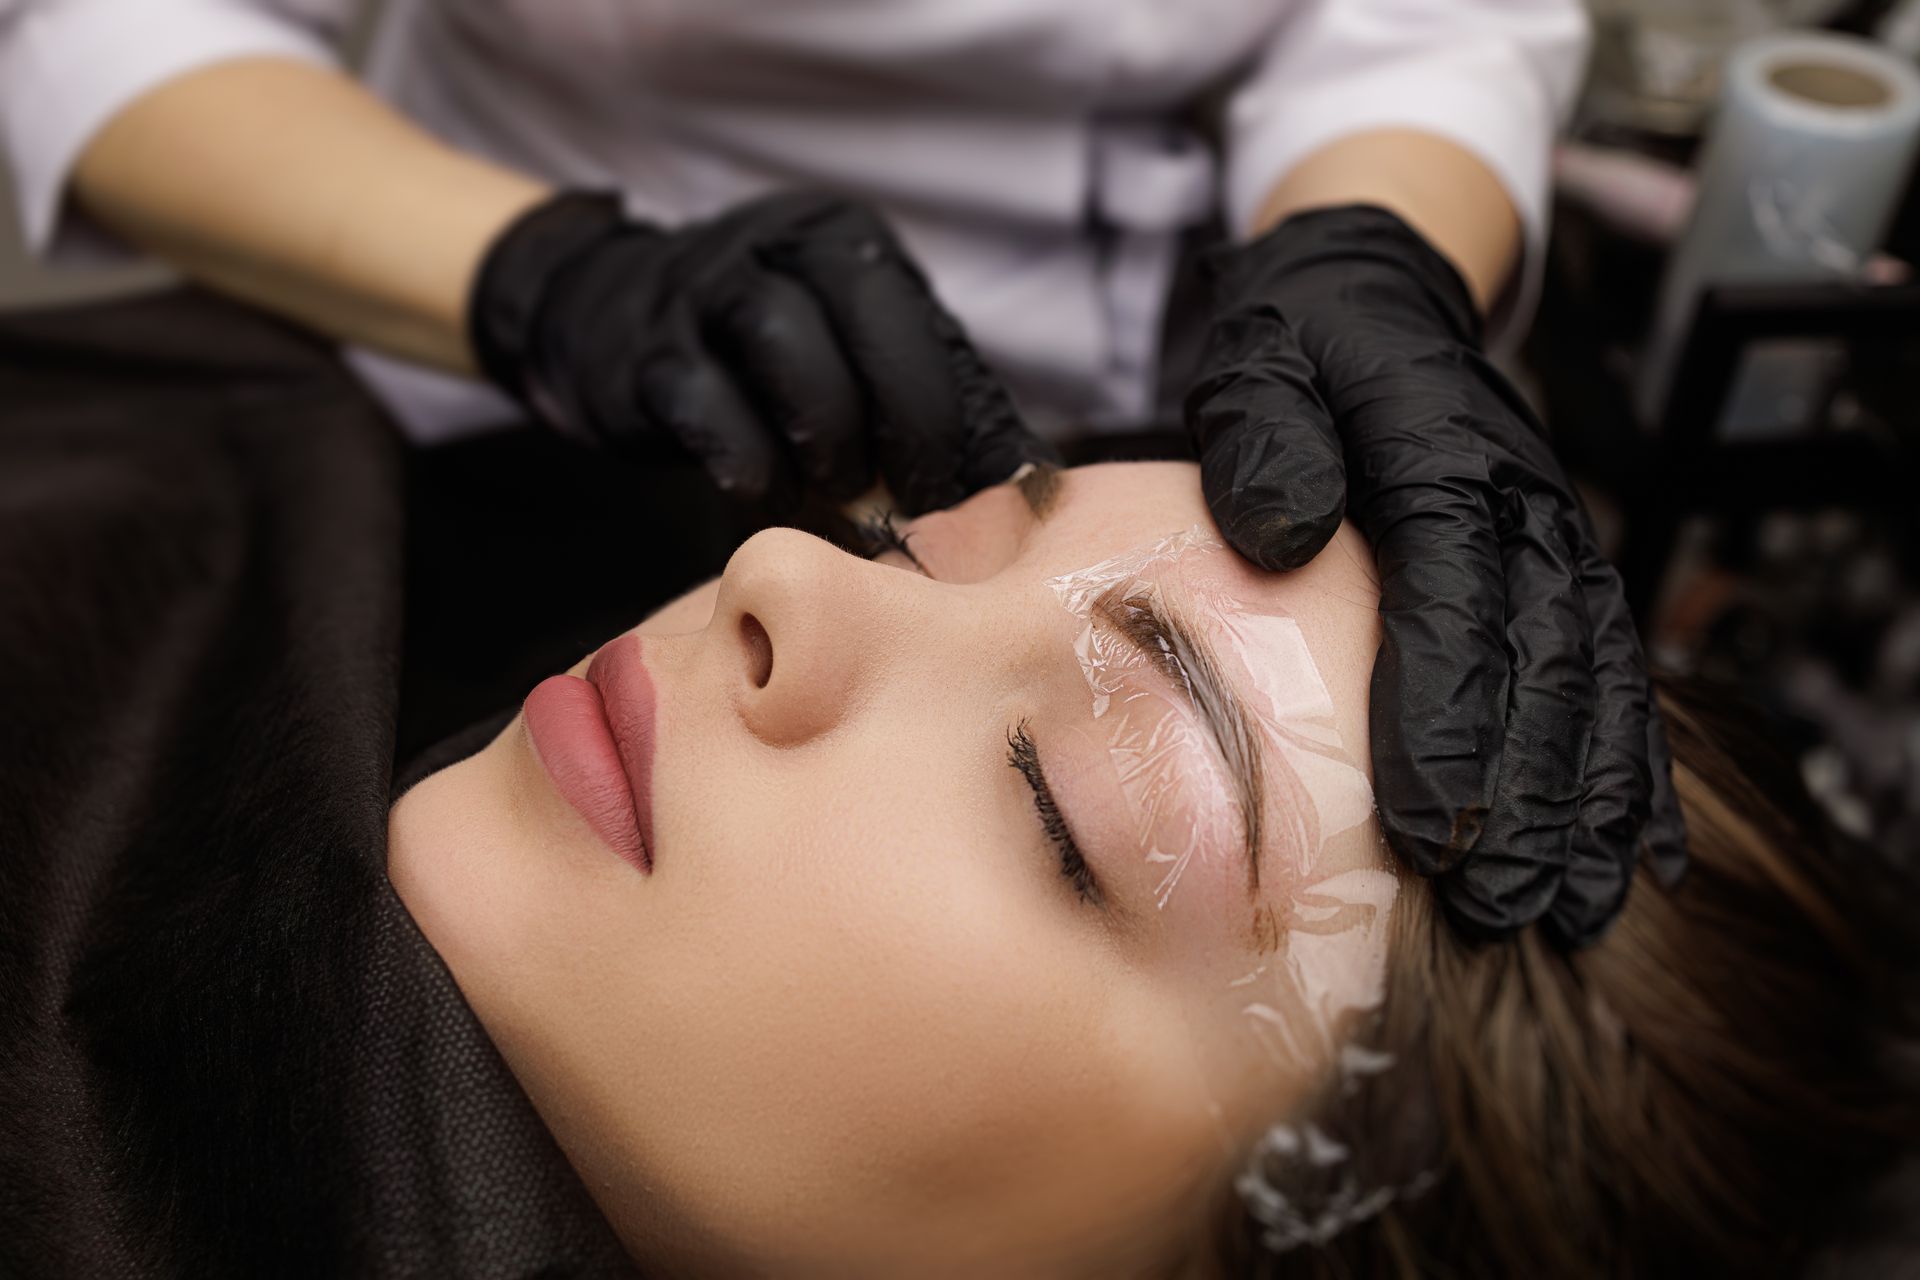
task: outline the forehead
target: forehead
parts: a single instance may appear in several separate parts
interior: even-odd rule
[[[1173,462],[1100,464],[1065,471],[1055,515],[1042,526],[1045,537],[1061,549],[1075,551],[1093,560],[1111,556],[1193,527],[1214,528],[1202,495],[1197,464]],[[1286,574],[1266,572],[1240,557],[1224,558],[1207,569],[1239,598],[1253,605],[1280,605],[1301,613],[1325,598],[1355,604],[1361,617],[1377,608],[1378,584],[1370,548],[1350,525],[1343,525],[1335,539],[1310,564]]]

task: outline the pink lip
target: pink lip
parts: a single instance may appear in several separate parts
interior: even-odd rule
[[[585,679],[569,675],[552,676],[534,688],[522,708],[535,751],[558,791],[613,851],[643,873],[651,874],[654,848],[651,807],[651,771],[655,731],[655,691],[641,660],[639,637],[627,634],[604,646],[592,659]]]

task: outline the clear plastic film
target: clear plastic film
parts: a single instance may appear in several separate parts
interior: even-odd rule
[[[1114,793],[1159,914],[1195,911],[1235,920],[1233,962],[1223,969],[1215,947],[1200,989],[1218,992],[1220,1007],[1192,1011],[1201,1054],[1222,1082],[1214,1108],[1226,1131],[1262,1133],[1244,1155],[1236,1189],[1276,1251],[1325,1240],[1419,1187],[1418,1180],[1372,1182],[1347,1142],[1294,1112],[1277,1122],[1249,1099],[1347,1094],[1394,1065],[1353,1038],[1385,998],[1388,928],[1400,888],[1374,824],[1369,776],[1344,740],[1334,698],[1314,659],[1304,618],[1272,606],[1261,575],[1205,528],[1195,528],[1048,582],[1057,600],[1078,620],[1073,646],[1088,689],[1094,738],[1103,747]],[[1166,930],[1183,937],[1219,937],[1196,928]]]
[[[1049,582],[1057,598],[1081,623],[1074,647],[1093,700],[1093,719],[1107,731],[1109,758],[1134,809],[1145,860],[1162,870],[1153,897],[1164,908],[1195,859],[1233,857],[1236,840],[1250,824],[1256,848],[1272,844],[1283,866],[1311,872],[1328,839],[1365,823],[1373,808],[1368,777],[1347,753],[1336,725],[1333,702],[1294,617],[1249,611],[1206,571],[1206,562],[1232,553],[1208,533],[1194,529]],[[1282,802],[1251,806],[1238,777],[1280,790]]]

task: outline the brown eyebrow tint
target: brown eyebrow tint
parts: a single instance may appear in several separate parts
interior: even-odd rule
[[[1265,772],[1263,754],[1254,729],[1208,647],[1150,592],[1125,589],[1125,583],[1104,593],[1093,605],[1094,613],[1111,626],[1166,678],[1176,685],[1209,730],[1233,780],[1246,834],[1245,850],[1250,892],[1258,891]]]

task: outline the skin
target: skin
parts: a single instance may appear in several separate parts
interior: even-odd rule
[[[1374,204],[1397,213],[1459,269],[1479,310],[1484,314],[1511,278],[1523,241],[1521,221],[1501,181],[1479,157],[1449,140],[1414,128],[1372,130],[1339,139],[1303,157],[1273,188],[1256,219],[1256,234],[1276,226],[1290,215],[1312,209],[1354,203]]]
[[[1386,958],[1381,928],[1301,929],[1317,949],[1296,954],[1285,927],[1304,881],[1393,884],[1371,820],[1329,841],[1309,874],[1298,850],[1269,841],[1257,892],[1231,851],[1198,858],[1163,908],[1152,901],[1158,872],[1128,834],[1074,645],[1078,626],[1046,581],[1207,522],[1193,466],[1135,463],[1068,472],[1044,523],[1006,486],[908,526],[927,578],[895,554],[869,563],[793,530],[767,530],[740,547],[723,576],[656,613],[637,629],[658,699],[651,876],[614,856],[554,789],[518,717],[488,749],[411,790],[391,813],[391,880],[635,1258],[679,1274],[1120,1276],[1186,1251],[1204,1197],[1232,1173],[1234,1153],[1327,1076],[1324,1053],[1278,1056],[1247,1028],[1248,975],[1307,961],[1316,998],[1353,1006]],[[1246,608],[1296,619],[1335,708],[1340,736],[1364,767],[1366,687],[1379,630],[1370,556],[1350,528],[1304,570],[1267,576],[1222,552],[1208,574]],[[1009,728],[1024,721],[1104,898],[1097,906],[1078,897],[1006,751]],[[757,686],[744,616],[766,629],[772,677]],[[1281,1001],[1269,972],[1260,999]]]

